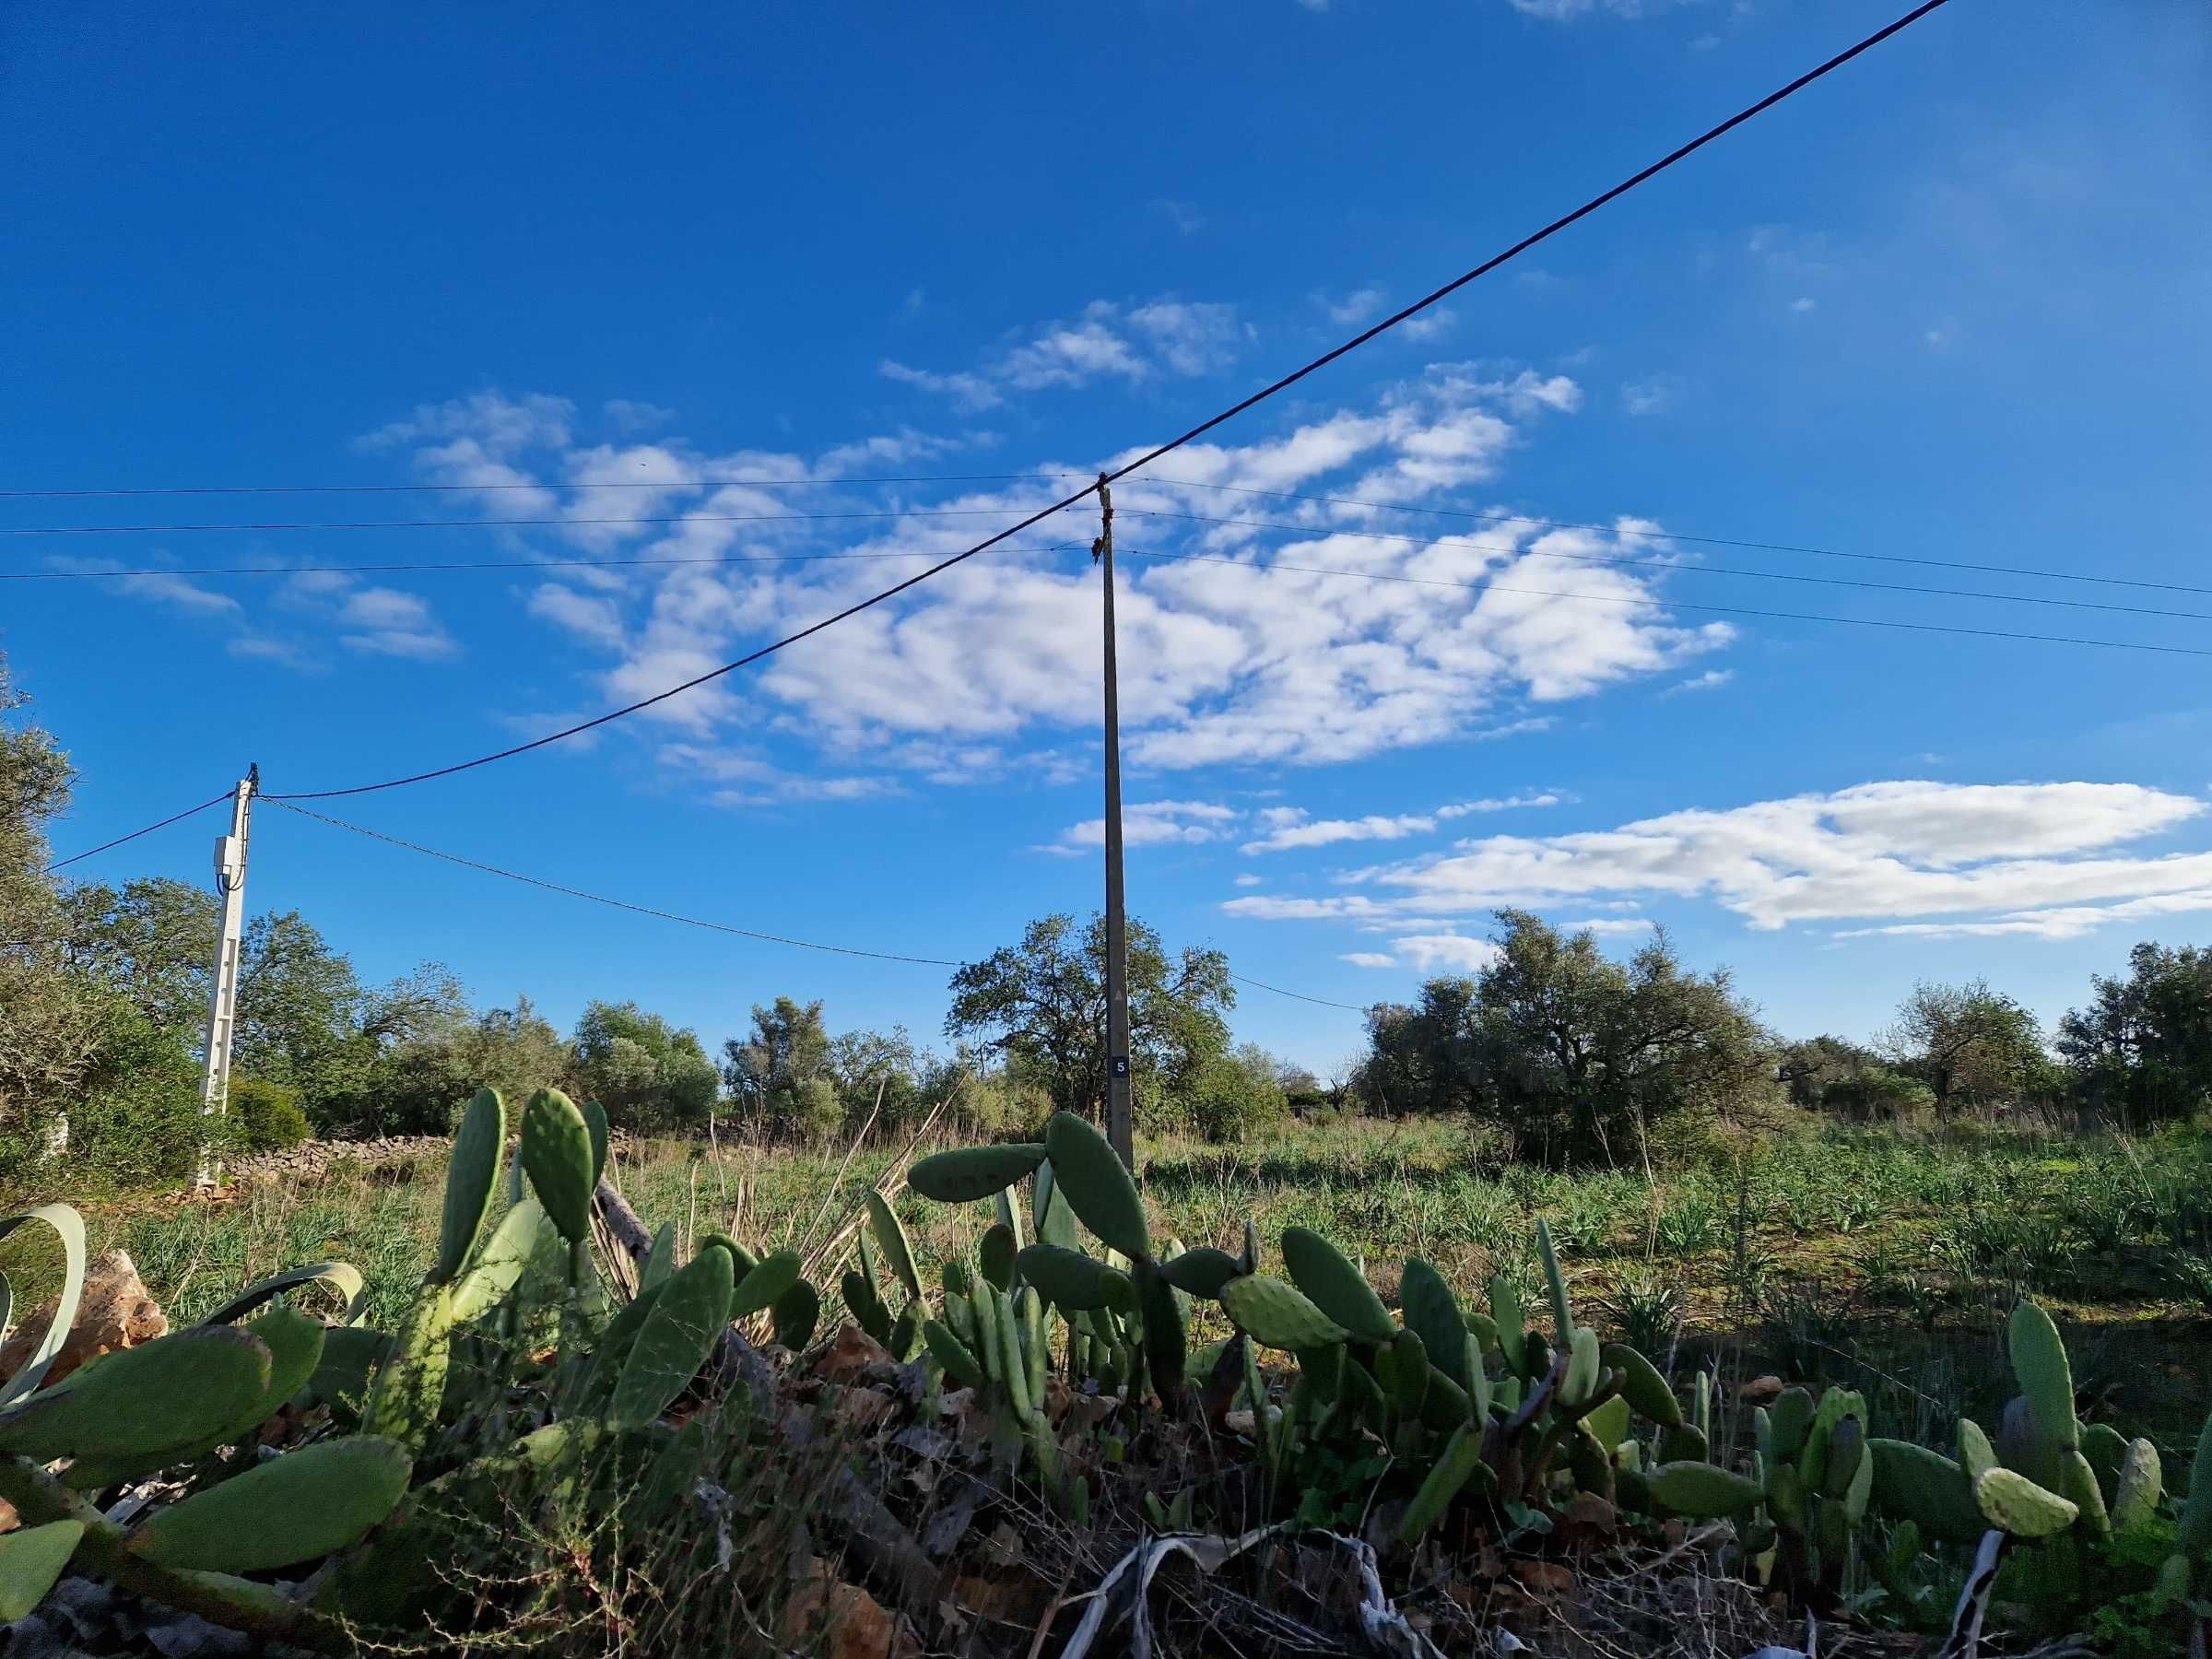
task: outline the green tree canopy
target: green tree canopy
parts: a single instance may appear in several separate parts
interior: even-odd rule
[[[1105,1088],[1105,931],[1103,916],[1095,914],[1078,935],[1075,918],[1058,913],[1030,924],[1021,940],[957,971],[950,983],[954,1000],[944,1029],[953,1038],[973,1038],[1046,1090],[1054,1108],[1095,1114]],[[1132,918],[1126,930],[1133,1101],[1140,1117],[1159,1112],[1163,1099],[1188,1085],[1204,1065],[1224,1053],[1230,1041],[1226,1016],[1236,999],[1224,952],[1192,946],[1171,957],[1155,931]]]
[[[584,1094],[603,1104],[614,1127],[651,1132],[705,1125],[714,1103],[719,1081],[714,1065],[693,1030],[672,1027],[662,1016],[641,1009],[634,1002],[613,1003],[595,1001],[585,1006],[573,1033],[576,1076]]]
[[[1622,963],[1605,957],[1590,932],[1566,935],[1525,912],[1497,912],[1499,957],[1476,978],[1431,981],[1416,1009],[1379,1009],[1370,1018],[1374,1051],[1361,1075],[1361,1092],[1394,1111],[1469,1110],[1498,1127],[1518,1155],[1549,1162],[1628,1161],[1641,1158],[1653,1129],[1683,1117],[1736,1112],[1771,1091],[1771,1042],[1722,970],[1700,975],[1684,971],[1663,932]]]
[[[2047,1080],[2048,1064],[2035,1016],[2012,999],[1991,989],[1984,979],[1962,984],[1918,982],[1900,1005],[1895,1022],[1881,1041],[1899,1071],[1927,1085],[1938,1113],[2010,1102],[2039,1089]]]
[[[2141,1124],[2183,1118],[2204,1109],[2212,1093],[2212,952],[2193,947],[2169,947],[2144,941],[2132,949],[2126,976],[2094,976],[2089,1005],[2065,1014],[2059,1025],[2055,1046],[2074,1073],[2079,1088],[2091,1103]]]

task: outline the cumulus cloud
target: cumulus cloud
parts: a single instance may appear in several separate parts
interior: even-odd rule
[[[1494,962],[1501,952],[1490,940],[1453,933],[1408,935],[1393,942],[1397,958],[1418,972],[1429,973],[1441,967],[1463,973],[1477,972]]]
[[[1245,334],[1231,305],[1162,298],[1136,304],[1098,300],[1075,318],[1045,324],[998,351],[975,370],[935,371],[887,359],[878,365],[884,377],[951,399],[957,407],[973,411],[997,406],[1008,393],[1081,387],[1104,379],[1136,383],[1162,374],[1195,378],[1232,363]]]
[[[351,592],[338,607],[341,642],[350,649],[368,653],[423,660],[438,659],[454,654],[459,647],[437,619],[429,603],[418,595],[391,588],[369,587]]]
[[[1624,384],[1619,391],[1623,406],[1630,416],[1654,416],[1671,411],[1679,403],[1682,386],[1677,378],[1669,375],[1659,375],[1647,379]]]
[[[2212,882],[2212,853],[2124,853],[2112,849],[2176,829],[2204,815],[2199,799],[2124,782],[1967,784],[1906,780],[1766,801],[1729,809],[1680,811],[1605,830],[1532,838],[1500,836],[1465,841],[1446,853],[1351,872],[1329,913],[1356,918],[1483,912],[1503,905],[1552,906],[1629,894],[1710,900],[1763,931],[1807,922],[1869,919],[1944,929],[2053,934],[2125,918],[2129,902],[2194,910]]]
[[[112,593],[206,617],[229,616],[242,609],[237,599],[183,576],[135,568],[130,574],[115,574],[104,585]],[[63,556],[51,558],[45,562],[53,570],[87,573],[122,572],[127,567],[112,559],[87,559]]]
[[[1397,959],[1391,955],[1376,952],[1359,951],[1342,954],[1340,959],[1355,966],[1371,969],[1388,969],[1397,965]]]
[[[1242,814],[1220,804],[1194,801],[1164,800],[1124,805],[1123,835],[1124,847],[1201,844],[1224,839]],[[1072,856],[1103,845],[1105,825],[1102,818],[1070,825],[1056,841],[1035,850]]]
[[[1559,531],[1507,512],[1488,516],[1479,535],[1373,540],[1383,503],[1463,502],[1500,475],[1528,427],[1573,414],[1583,396],[1574,379],[1504,363],[1441,363],[1353,403],[1238,445],[1197,441],[1177,452],[1173,472],[1136,475],[1115,488],[1126,548],[1119,586],[1123,739],[1129,766],[1162,772],[1228,764],[1320,765],[1442,740],[1505,739],[1551,724],[1547,706],[1686,669],[1734,638],[1725,625],[1685,626],[1664,607],[1663,569],[1595,568],[1561,577],[1559,556],[1645,551],[1650,525],[1626,519],[1618,531]],[[976,482],[950,491],[808,494],[842,477],[895,471],[989,436],[901,429],[816,453],[705,452],[677,437],[585,434],[566,399],[483,394],[420,408],[370,438],[438,477],[525,477],[555,525],[525,536],[638,554],[649,566],[556,571],[519,590],[518,604],[575,641],[578,685],[549,693],[559,707],[621,704],[649,697],[824,618],[1058,497],[1057,478]],[[1052,781],[1090,768],[1100,663],[1096,576],[1086,559],[1091,515],[1071,512],[888,604],[854,615],[749,673],[656,703],[631,724],[701,742],[772,731],[811,747],[829,763],[951,784],[1022,770]],[[1227,308],[1165,299],[1089,307],[1080,318],[1024,334],[988,360],[970,394],[999,399],[1023,384],[1200,372],[1237,350],[1244,333]],[[394,624],[354,648],[434,653],[441,634]],[[1139,453],[1033,463],[1040,473],[1089,474]],[[1250,490],[1325,493],[1335,501],[1259,502]],[[346,597],[335,589],[315,600],[331,615]],[[1389,840],[1373,828],[1323,837]]]
[[[1302,809],[1271,809],[1266,820],[1270,826],[1266,835],[1243,843],[1240,850],[1248,854],[1315,847],[1357,841],[1390,841],[1433,832],[1441,823],[1471,815],[1557,805],[1559,797],[1552,794],[1475,800],[1448,806],[1425,813],[1391,816],[1371,815],[1350,819],[1311,819]]]

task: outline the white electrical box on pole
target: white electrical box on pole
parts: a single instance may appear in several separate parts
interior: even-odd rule
[[[258,768],[253,765],[235,787],[229,832],[217,840],[214,852],[215,886],[222,905],[206,1028],[202,1088],[202,1112],[205,1116],[226,1112],[242,944],[245,883],[252,800],[258,788]],[[204,1190],[216,1186],[219,1171],[213,1155],[203,1149],[194,1185]]]
[[[1118,724],[1118,677],[1115,637],[1112,508],[1107,477],[1101,474],[1098,487],[1101,511],[1101,533],[1093,548],[1103,575],[1104,710],[1103,726],[1105,782],[1104,828],[1106,902],[1105,922],[1107,1026],[1106,1137],[1125,1166],[1134,1171],[1130,1024],[1126,976],[1127,955],[1123,858],[1123,833]]]

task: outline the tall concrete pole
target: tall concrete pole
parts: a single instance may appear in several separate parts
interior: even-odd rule
[[[246,871],[252,801],[258,786],[257,765],[236,785],[229,832],[217,840],[214,852],[215,882],[222,908],[206,1027],[202,1086],[203,1115],[221,1115],[227,1109],[243,929],[243,891]],[[217,1185],[219,1171],[212,1154],[203,1151],[194,1184],[203,1190]]]
[[[1101,474],[1099,484],[1102,527],[1093,549],[1103,573],[1105,799],[1104,809],[1107,1034],[1106,1135],[1125,1166],[1134,1170],[1126,931],[1124,879],[1122,805],[1118,733],[1118,703],[1112,501],[1107,477]]]

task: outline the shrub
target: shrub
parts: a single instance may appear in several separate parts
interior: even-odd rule
[[[1216,1144],[1239,1141],[1288,1116],[1286,1094],[1265,1055],[1241,1051],[1206,1063],[1183,1089],[1179,1116],[1188,1132]]]
[[[229,1109],[246,1150],[253,1152],[290,1148],[310,1138],[310,1126],[299,1089],[258,1077],[234,1077],[229,1088]]]
[[[1894,1121],[1913,1115],[1935,1105],[1936,1092],[1924,1082],[1882,1067],[1870,1067],[1856,1076],[1836,1079],[1824,1088],[1821,1105],[1854,1122]]]

